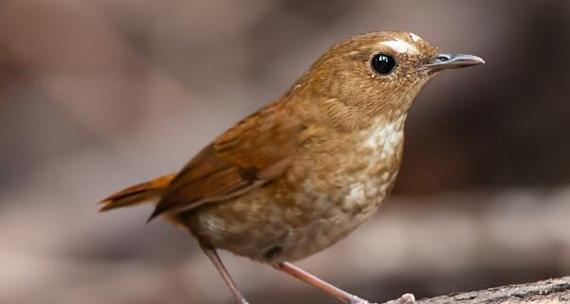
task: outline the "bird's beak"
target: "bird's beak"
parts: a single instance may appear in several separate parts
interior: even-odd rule
[[[440,71],[447,69],[454,69],[472,66],[478,65],[485,64],[485,61],[481,58],[473,55],[463,54],[442,54],[437,55],[431,62],[422,66],[422,69],[432,72]]]

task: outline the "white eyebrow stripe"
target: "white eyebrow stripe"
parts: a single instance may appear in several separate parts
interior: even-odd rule
[[[394,39],[396,40],[392,40],[386,41],[381,43],[391,48],[397,52],[400,53],[418,54],[419,52],[417,48],[413,45],[403,40],[399,39]]]
[[[421,39],[422,38],[417,35],[413,33],[410,33],[410,36],[413,42],[417,42],[421,40]]]

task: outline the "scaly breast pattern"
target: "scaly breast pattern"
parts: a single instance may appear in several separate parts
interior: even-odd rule
[[[338,145],[329,148],[328,154],[321,151],[311,153],[300,159],[284,178],[233,201],[214,205],[199,209],[193,220],[193,231],[198,237],[206,240],[215,247],[228,250],[240,255],[265,262],[292,261],[300,259],[329,247],[347,235],[372,216],[386,196],[394,183],[400,162],[403,143],[403,129],[404,117],[400,120],[389,123],[381,121],[343,141],[338,141]]]

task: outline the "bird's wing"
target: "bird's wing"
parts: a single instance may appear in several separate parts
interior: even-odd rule
[[[292,115],[288,113],[283,103],[273,103],[246,118],[224,133],[199,153],[180,171],[166,190],[149,220],[161,214],[166,213],[190,210],[207,203],[224,201],[243,194],[267,182],[280,176],[290,165],[295,154],[302,128],[297,119]]]

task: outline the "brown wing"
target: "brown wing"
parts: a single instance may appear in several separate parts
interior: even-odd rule
[[[228,130],[194,157],[174,179],[157,205],[149,220],[161,214],[166,213],[189,210],[206,203],[223,201],[243,194],[281,175],[291,163],[295,153],[301,129],[298,119],[289,113],[284,104],[278,102],[269,105],[241,121],[235,126]]]

